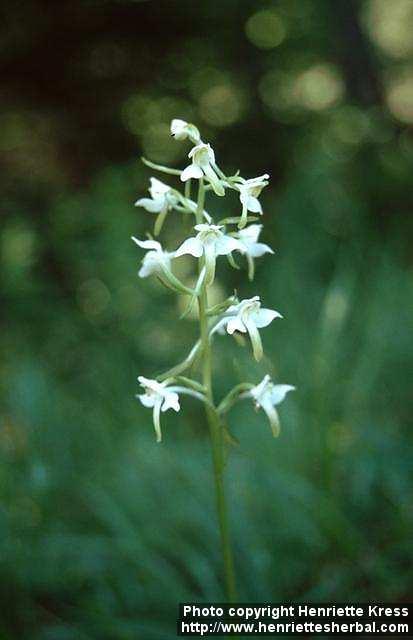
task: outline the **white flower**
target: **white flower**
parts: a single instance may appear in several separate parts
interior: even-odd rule
[[[132,240],[140,247],[148,250],[143,259],[141,267],[138,273],[139,277],[144,278],[154,274],[162,274],[165,269],[170,270],[170,263],[171,259],[174,255],[174,253],[164,251],[160,243],[154,240],[140,240],[132,236]]]
[[[164,412],[170,409],[174,409],[177,413],[180,409],[179,396],[173,389],[173,387],[168,387],[168,380],[160,383],[154,380],[139,376],[138,380],[140,384],[144,389],[146,393],[136,395],[145,407],[153,408],[153,421],[158,443],[162,440],[162,436],[160,424],[160,411]]]
[[[269,174],[264,174],[261,176],[246,180],[239,184],[236,185],[240,193],[240,199],[242,206],[242,210],[241,219],[239,224],[239,228],[246,227],[248,211],[254,213],[258,213],[262,216],[262,208],[258,198],[262,190],[268,184]]]
[[[173,208],[176,203],[177,205],[177,199],[172,192],[172,188],[153,177],[150,178],[151,185],[148,190],[152,198],[143,198],[139,199],[135,202],[135,206],[141,206],[151,213],[164,213]]]
[[[253,258],[260,257],[266,253],[274,253],[274,251],[266,244],[257,241],[262,230],[263,226],[258,224],[253,224],[236,232],[236,236],[240,241],[244,248],[242,253],[246,254]]]
[[[198,234],[194,237],[186,239],[174,254],[177,257],[187,254],[191,255],[197,258],[204,256],[206,269],[206,281],[209,285],[213,281],[215,272],[215,265],[216,257],[220,255],[227,255],[236,250],[242,251],[242,246],[239,240],[233,237],[225,235],[221,230],[224,227],[202,223],[198,224],[194,227]]]
[[[289,391],[295,390],[294,386],[281,384],[277,385],[272,382],[270,376],[266,375],[260,383],[249,391],[243,394],[242,397],[251,397],[254,401],[257,408],[261,407],[265,412],[267,414],[274,437],[278,435],[280,430],[278,414],[275,406],[281,403]]]
[[[195,144],[200,143],[200,135],[199,131],[196,126],[185,121],[181,119],[173,119],[171,123],[170,131],[172,136],[177,140],[184,140],[188,138]]]
[[[235,250],[241,250],[243,245],[235,238],[226,235],[221,231],[224,227],[220,225],[202,223],[195,225],[194,229],[199,232],[195,237],[186,239],[175,253],[176,257],[186,254],[190,254],[198,258],[210,252],[216,255],[226,255]]]
[[[253,349],[254,357],[258,361],[262,358],[263,350],[261,339],[258,329],[266,327],[276,318],[282,318],[281,314],[274,310],[262,308],[259,296],[254,296],[253,298],[243,300],[238,304],[230,306],[225,313],[225,315],[217,324],[212,331],[222,333],[226,330],[228,334],[232,335],[236,331],[249,334]]]
[[[185,182],[191,178],[199,179],[205,176],[207,177],[214,191],[218,195],[223,196],[225,192],[221,182],[214,170],[213,165],[215,165],[215,155],[213,150],[210,145],[200,142],[189,152],[188,157],[192,160],[192,164],[185,168],[181,175],[181,181]]]
[[[239,240],[243,246],[243,250],[241,252],[247,257],[249,276],[252,281],[254,272],[254,258],[260,257],[266,253],[275,253],[267,244],[257,242],[262,229],[262,225],[256,224],[251,225],[238,231],[235,235]]]

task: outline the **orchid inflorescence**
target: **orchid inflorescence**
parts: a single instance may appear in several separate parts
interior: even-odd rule
[[[153,420],[158,443],[162,438],[160,414],[170,409],[180,410],[179,394],[188,394],[202,401],[206,406],[208,417],[222,426],[225,413],[240,399],[251,399],[257,408],[262,408],[268,417],[274,436],[279,434],[279,422],[276,407],[294,386],[275,384],[267,374],[260,383],[242,383],[233,388],[219,404],[214,403],[211,385],[210,364],[204,368],[202,382],[182,376],[197,360],[204,361],[209,357],[210,345],[217,334],[248,334],[254,357],[258,362],[264,354],[259,330],[268,326],[274,319],[283,317],[277,311],[261,307],[260,296],[239,300],[234,294],[213,307],[208,307],[207,292],[214,281],[217,257],[226,256],[231,266],[238,267],[232,255],[237,252],[246,259],[249,280],[254,278],[254,259],[274,251],[266,244],[259,242],[262,226],[252,214],[262,215],[263,211],[258,198],[263,188],[268,185],[269,174],[246,180],[238,174],[227,176],[217,165],[214,152],[209,143],[203,142],[197,127],[180,119],[174,119],[171,124],[171,135],[178,141],[189,140],[193,145],[188,155],[190,164],[181,171],[144,161],[149,166],[161,172],[178,177],[185,185],[184,194],[154,177],[150,178],[149,197],[137,200],[136,205],[155,215],[154,235],[158,236],[168,215],[173,211],[195,216],[194,233],[184,240],[175,251],[166,251],[158,240],[131,238],[140,248],[146,250],[138,275],[143,278],[155,275],[165,286],[190,298],[185,314],[189,313],[197,301],[199,308],[201,336],[185,360],[154,380],[141,376],[137,379],[145,392],[137,395],[143,405],[153,409]],[[210,191],[220,197],[225,196],[227,189],[238,192],[241,208],[240,215],[215,222],[204,207],[205,195]],[[198,259],[198,278],[194,287],[187,286],[173,273],[172,262],[187,254]],[[198,182],[197,201],[190,199],[193,180]]]

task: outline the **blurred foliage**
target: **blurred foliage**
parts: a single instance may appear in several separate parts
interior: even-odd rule
[[[179,416],[165,415],[163,446],[155,444],[150,414],[134,401],[137,374],[154,375],[184,355],[198,332],[192,319],[177,323],[178,300],[154,281],[136,279],[138,254],[128,237],[143,234],[153,224],[149,213],[132,208],[134,200],[145,192],[150,172],[137,161],[140,154],[182,167],[188,147],[170,140],[167,124],[175,116],[194,120],[213,144],[224,167],[250,177],[268,170],[273,180],[264,195],[265,241],[276,248],[276,256],[259,261],[256,284],[245,284],[243,276],[223,265],[216,294],[237,287],[243,298],[258,292],[287,318],[263,335],[267,358],[264,368],[252,365],[248,349],[218,337],[217,396],[245,377],[255,382],[267,368],[281,381],[295,384],[299,390],[282,406],[282,436],[274,442],[264,418],[247,404],[234,408],[229,422],[241,445],[230,452],[227,477],[241,601],[412,601],[412,456],[411,335],[412,279],[409,234],[411,230],[413,7],[411,0],[369,0],[334,3],[323,0],[231,0],[196,3],[189,0],[16,2],[5,0],[2,39],[2,166],[3,218],[1,242],[2,301],[1,378],[0,638],[7,640],[127,640],[174,637],[178,601],[222,601],[223,594],[208,440],[198,404],[187,399]],[[174,247],[185,231],[169,218],[165,231],[167,245]],[[211,213],[234,215],[240,206],[234,198],[231,211],[220,212],[218,199],[211,200]],[[182,277],[190,276],[191,262],[181,261]]]

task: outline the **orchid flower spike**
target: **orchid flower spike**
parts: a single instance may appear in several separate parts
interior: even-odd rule
[[[181,141],[189,138],[194,144],[198,144],[201,140],[199,131],[196,126],[185,121],[181,119],[173,119],[171,123],[170,131],[172,136],[177,140]]]
[[[140,384],[144,389],[145,393],[136,396],[145,407],[153,408],[153,420],[157,442],[161,442],[162,436],[160,421],[160,411],[164,412],[170,409],[174,409],[177,413],[180,409],[179,396],[172,387],[168,387],[168,380],[160,383],[154,380],[139,376],[138,380]]]
[[[213,167],[215,164],[215,155],[211,145],[200,142],[189,152],[188,157],[192,160],[192,164],[185,168],[180,177],[181,181],[185,182],[191,178],[199,179],[205,176],[209,181],[216,195],[224,196],[225,192],[221,181],[218,177]]]
[[[278,436],[280,431],[280,426],[278,414],[275,407],[282,402],[289,391],[295,390],[294,386],[282,384],[274,384],[269,375],[266,375],[261,382],[250,390],[242,394],[240,397],[247,398],[252,398],[257,408],[262,408],[267,415],[274,437]]]
[[[243,247],[239,240],[233,237],[224,234],[222,230],[224,226],[213,225],[203,223],[197,224],[194,228],[198,233],[195,237],[187,238],[176,251],[174,255],[177,257],[187,254],[191,255],[197,258],[204,256],[206,271],[206,284],[211,284],[215,275],[216,256],[227,255],[236,250],[242,251]]]
[[[141,248],[148,250],[142,261],[141,267],[138,273],[139,277],[144,278],[153,274],[158,275],[163,274],[165,269],[169,271],[171,260],[174,256],[174,252],[168,252],[164,251],[160,243],[154,240],[140,240],[132,236],[132,240]]]
[[[135,206],[140,206],[152,213],[162,213],[170,210],[177,204],[178,200],[173,194],[173,189],[159,180],[153,177],[150,178],[151,185],[148,190],[152,198],[140,198],[135,202]]]
[[[269,174],[264,174],[261,176],[246,180],[244,179],[242,183],[236,185],[240,193],[240,199],[242,206],[242,210],[241,219],[237,228],[241,229],[246,226],[247,221],[248,211],[262,215],[262,208],[258,198],[263,188],[268,185]]]
[[[254,259],[260,257],[266,253],[274,253],[271,247],[266,244],[257,241],[262,230],[262,225],[256,224],[252,224],[245,228],[238,231],[234,236],[240,241],[243,246],[242,252],[246,257],[248,265],[248,271],[249,279],[252,280],[254,275]]]
[[[248,333],[250,337],[252,345],[254,357],[258,361],[263,357],[263,350],[261,338],[258,329],[266,327],[276,318],[282,318],[281,314],[274,310],[262,308],[259,295],[252,298],[243,300],[239,303],[228,308],[223,317],[212,330],[212,333],[218,332],[222,334],[226,331],[230,335],[237,331],[243,333]]]

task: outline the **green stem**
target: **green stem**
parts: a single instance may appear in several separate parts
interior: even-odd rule
[[[182,172],[181,170],[174,169],[160,165],[157,164],[150,161],[143,157],[141,159],[143,163],[147,166],[151,168],[165,173],[171,175],[175,175],[180,176]]]
[[[217,410],[220,415],[227,412],[236,402],[239,398],[240,394],[253,388],[255,386],[251,383],[240,383],[233,388],[221,402],[218,407]]]
[[[212,387],[212,373],[211,350],[207,313],[208,305],[208,297],[207,286],[205,283],[198,298],[199,312],[200,337],[202,356],[202,380],[206,395],[211,405],[206,405],[206,412],[210,433],[212,449],[212,455],[216,494],[216,502],[220,533],[222,554],[223,558],[225,575],[226,594],[229,602],[236,602],[235,574],[229,529],[227,508],[224,485],[224,468],[225,464],[223,443],[223,432],[219,417],[214,403]],[[202,222],[202,218],[204,205],[205,191],[203,180],[200,180],[198,193],[197,222]],[[203,267],[202,261],[200,259],[199,270],[201,271]]]
[[[160,263],[160,267],[162,271],[162,274],[165,280],[173,287],[178,291],[187,295],[192,295],[190,296],[196,295],[196,292],[185,285],[175,276],[169,268],[162,263]]]
[[[196,360],[199,355],[200,350],[201,346],[200,340],[199,339],[195,345],[192,348],[190,352],[186,358],[182,362],[163,373],[156,376],[159,381],[163,381],[170,377],[175,377],[181,374],[192,366]]]

